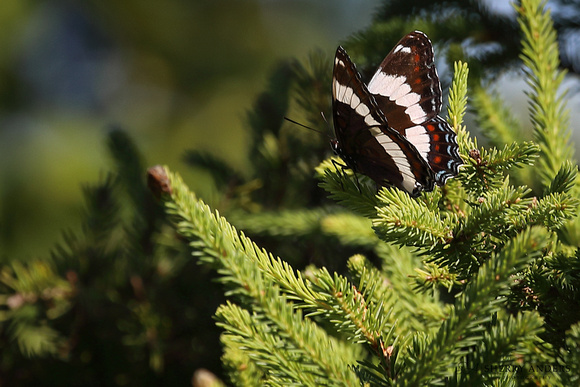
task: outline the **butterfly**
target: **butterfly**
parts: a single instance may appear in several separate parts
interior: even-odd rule
[[[449,124],[439,116],[442,103],[441,86],[434,63],[434,56],[431,40],[421,31],[415,31],[402,38],[384,59],[366,87],[352,61],[342,47],[338,47],[335,58],[332,85],[333,118],[336,138],[331,141],[332,150],[345,161],[346,167],[370,177],[380,186],[394,186],[409,193],[414,198],[424,191],[433,191],[435,184],[443,186],[447,179],[457,175],[459,167],[463,162],[459,154],[456,136]]]

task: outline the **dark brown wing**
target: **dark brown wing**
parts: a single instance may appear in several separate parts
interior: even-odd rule
[[[434,179],[432,171],[413,145],[400,134],[388,126],[384,116],[362,81],[354,65],[344,50],[340,47],[336,51],[332,85],[334,126],[337,140],[333,142],[333,148],[350,168],[368,176],[382,186],[393,185],[415,196],[422,191],[429,191],[433,189]]]
[[[434,55],[431,42],[425,34],[419,31],[415,31],[402,38],[385,58],[369,82],[368,89],[375,99],[379,108],[385,116],[390,127],[397,131],[413,144],[435,173],[435,177],[437,185],[443,185],[448,178],[457,175],[459,166],[464,163],[459,155],[456,135],[446,121],[439,117],[442,103],[440,83],[434,62]]]

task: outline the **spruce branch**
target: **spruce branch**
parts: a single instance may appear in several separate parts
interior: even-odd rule
[[[498,252],[494,254],[481,266],[475,279],[468,284],[457,300],[447,319],[443,322],[438,332],[432,337],[427,337],[421,334],[416,335],[405,361],[410,367],[403,367],[403,372],[399,376],[398,383],[408,385],[423,385],[434,383],[442,378],[450,375],[452,371],[446,367],[450,364],[460,364],[462,358],[470,347],[478,345],[483,336],[484,324],[488,322],[492,314],[500,311],[500,306],[505,300],[504,296],[508,293],[510,284],[510,276],[522,269],[524,265],[543,254],[541,250],[547,243],[547,233],[542,229],[537,227],[526,230],[513,238]],[[531,335],[538,328],[532,324],[528,326]]]
[[[202,261],[217,269],[221,276],[220,280],[228,288],[227,295],[236,295],[247,307],[268,318],[270,323],[275,325],[277,330],[284,332],[284,337],[288,337],[295,332],[287,331],[294,329],[287,321],[288,315],[283,308],[292,308],[286,303],[273,303],[272,299],[280,299],[269,294],[274,282],[287,294],[289,299],[299,300],[306,305],[310,304],[328,311],[328,297],[334,298],[336,294],[320,295],[312,291],[308,283],[299,272],[295,272],[288,264],[257,247],[251,240],[240,233],[217,213],[213,214],[209,207],[192,195],[187,189],[179,177],[175,175],[169,175],[171,183],[171,195],[166,205],[167,210],[172,217],[179,232],[190,241]],[[345,371],[347,364],[352,364],[354,357],[352,350],[335,351],[331,348],[324,348],[322,342],[315,342],[317,349],[312,347],[313,342],[305,338],[295,340],[296,350],[308,356],[319,350],[323,353],[330,354],[337,358],[333,364],[340,365],[338,369],[332,370],[327,376],[342,377],[344,383],[349,384],[350,374]],[[313,332],[314,326],[308,321],[303,321],[309,328],[296,331],[310,335],[321,335],[326,337],[325,345],[331,345],[332,340],[317,326],[317,333]],[[320,363],[317,369],[324,369],[328,366]],[[310,359],[315,363],[326,359]],[[297,314],[297,321],[302,320]],[[340,299],[337,304],[345,302]]]
[[[44,323],[39,324],[34,319],[36,316],[33,306],[24,306],[17,316],[14,316],[8,328],[9,334],[17,343],[20,352],[25,356],[30,358],[50,355],[57,356],[59,349],[65,347],[65,340],[59,332],[51,328],[48,324]]]
[[[457,273],[452,273],[449,268],[449,266],[441,266],[431,263],[427,263],[424,269],[415,269],[417,275],[413,276],[416,280],[416,285],[414,289],[423,293],[429,290],[435,290],[439,287],[445,288],[450,292],[454,286],[459,286],[462,282],[457,280]]]
[[[573,154],[573,149],[569,143],[570,133],[568,125],[568,113],[565,102],[565,95],[558,95],[558,89],[565,75],[564,71],[559,70],[559,53],[556,33],[548,10],[545,10],[545,0],[524,0],[516,8],[518,12],[518,22],[523,34],[521,59],[526,67],[527,81],[532,90],[529,94],[530,102],[530,111],[534,129],[535,138],[540,147],[541,156],[538,168],[538,172],[543,186],[547,188],[560,169],[563,163],[572,158]]]
[[[425,203],[413,199],[407,194],[397,189],[389,188],[383,188],[377,195],[380,204],[377,208],[377,214],[373,222],[373,227],[381,239],[387,242],[430,249],[435,245],[444,244],[452,239],[456,221],[453,217],[443,217],[438,211],[428,208]]]
[[[566,225],[568,220],[572,219],[577,216],[578,207],[580,204],[580,200],[576,197],[566,193],[557,192],[545,196],[536,203],[532,202],[532,206],[526,215],[525,221],[522,224],[526,223],[536,225],[543,225],[549,230],[554,231],[562,229]]]
[[[567,162],[577,163],[573,160],[573,146],[570,142],[569,113],[566,107],[566,93],[557,93],[565,75],[565,71],[559,70],[559,52],[556,32],[550,17],[550,12],[545,9],[545,2],[538,0],[525,0],[517,7],[518,15],[518,22],[523,32],[522,49],[521,58],[526,66],[527,82],[531,89],[529,94],[531,118],[534,125],[534,134],[541,150],[541,155],[538,173],[544,191],[549,192],[554,178],[559,179],[559,173]],[[563,242],[576,246],[580,241],[580,216],[572,222],[567,222],[559,233]],[[576,178],[574,191],[577,197],[580,190],[580,179]]]
[[[473,196],[480,196],[491,189],[496,188],[502,185],[504,180],[504,174],[515,167],[520,168],[527,165],[531,165],[538,156],[539,146],[531,142],[515,143],[505,145],[502,150],[492,148],[488,150],[484,148],[477,149],[477,141],[472,142],[474,147],[469,153],[466,164],[462,167],[462,172],[458,177],[465,189]]]
[[[365,288],[365,296],[368,302],[380,303],[388,297],[391,287],[389,283],[385,281],[383,274],[376,268],[362,255],[355,255],[349,259],[347,263],[350,274],[356,280],[359,285],[359,288]]]
[[[531,191],[523,187],[514,187],[509,185],[509,179],[506,178],[501,187],[490,190],[484,194],[472,208],[470,215],[466,219],[464,226],[461,229],[461,235],[459,238],[475,239],[477,234],[485,234],[484,236],[490,235],[499,240],[505,240],[514,235],[514,231],[516,232],[521,230],[514,230],[514,220],[531,206],[532,200],[524,197]],[[469,243],[474,243],[472,239]]]
[[[288,108],[290,101],[290,91],[294,77],[291,63],[279,63],[268,80],[267,90],[259,95],[253,107],[247,114],[247,120],[251,129],[252,140],[250,143],[252,147],[249,155],[256,167],[263,168],[267,167],[259,157],[263,155],[258,151],[265,139],[265,133],[271,133],[278,134],[284,122],[283,118]]]
[[[241,336],[224,332],[220,337],[224,352],[222,358],[222,363],[227,371],[232,385],[246,387],[252,387],[259,383],[262,385],[265,377],[264,372],[258,364],[256,364],[244,349],[238,344]]]
[[[490,151],[482,148],[478,150],[477,141],[469,137],[464,125],[462,125],[467,105],[467,85],[468,69],[467,64],[457,61],[454,65],[454,76],[449,94],[448,121],[458,134],[458,143],[465,162],[457,179],[461,181],[463,187],[476,195],[480,195],[491,188],[499,186],[502,180],[502,173],[513,168],[531,164],[537,155],[539,148],[532,143],[517,144],[511,141],[503,143],[503,150],[499,151],[493,147]],[[480,115],[480,121],[489,122],[490,128],[494,121],[488,108],[486,117],[481,115],[488,100],[480,87],[478,93],[476,89],[475,105]],[[509,116],[505,110],[500,110],[502,119],[494,120],[502,124],[493,125],[495,132],[501,131],[506,133],[510,132],[506,126],[505,119],[509,123]]]
[[[539,320],[550,292],[560,288],[576,296],[578,287],[573,267],[554,258],[569,258],[570,247],[558,241],[564,222],[575,216],[579,201],[573,193],[578,171],[568,159],[571,153],[555,154],[566,139],[566,120],[562,98],[556,94],[562,79],[553,60],[551,26],[540,10],[541,2],[526,1],[520,8],[520,22],[525,35],[523,60],[530,69],[531,107],[537,142],[514,143],[515,122],[496,97],[477,89],[474,103],[480,122],[496,146],[488,150],[478,148],[476,139],[470,138],[463,123],[467,105],[467,64],[455,62],[455,74],[449,97],[448,120],[458,134],[460,152],[466,162],[458,176],[441,189],[415,200],[397,189],[382,188],[377,195],[372,181],[347,169],[335,158],[324,161],[317,169],[320,185],[337,201],[357,215],[326,208],[259,213],[247,216],[233,215],[235,223],[256,234],[278,238],[320,236],[336,238],[342,245],[372,248],[386,266],[381,270],[373,267],[362,255],[354,255],[349,262],[350,278],[322,269],[302,273],[258,246],[188,192],[176,177],[170,178],[173,191],[167,205],[182,235],[189,240],[203,262],[217,269],[229,295],[236,299],[219,308],[217,315],[232,368],[248,363],[254,378],[267,385],[357,384],[356,376],[375,385],[414,385],[441,384],[453,377],[457,384],[485,384],[516,383],[515,377],[482,374],[474,371],[454,373],[452,365],[474,362],[516,361],[521,358],[539,359],[541,325],[565,326],[563,321]],[[319,80],[328,78],[328,61],[317,55],[309,68],[296,66],[292,70],[295,90],[294,107],[301,108],[310,124],[318,120],[318,112],[329,108]],[[537,304],[539,312],[521,313],[521,307],[508,316],[503,305],[515,280],[542,287]],[[530,189],[510,185],[509,172],[533,162],[539,153],[542,157],[544,197],[529,197]],[[280,137],[282,126],[276,121],[275,130],[260,134],[264,170],[277,162],[284,164],[293,154]],[[307,171],[307,163],[287,164],[280,177],[292,170]],[[369,347],[374,357],[365,359],[359,351],[361,343]],[[276,186],[292,186],[291,181],[282,179]],[[374,43],[366,37],[359,45]],[[426,265],[418,270],[420,256]],[[448,299],[460,290],[455,302]],[[578,339],[568,345],[578,347]],[[358,360],[359,366],[347,371]]]
[[[512,309],[525,307],[527,309],[538,310],[546,321],[544,338],[556,348],[565,348],[566,332],[572,326],[580,321],[580,262],[580,250],[576,250],[576,254],[572,255],[564,249],[560,252],[552,253],[537,261],[522,274],[513,289],[510,305]]]
[[[324,316],[325,320],[337,324],[338,331],[347,335],[349,341],[368,344],[376,354],[380,354],[380,340],[384,333],[391,330],[390,315],[386,310],[382,301],[376,304],[368,301],[367,296],[372,297],[372,293],[375,289],[373,284],[362,282],[358,288],[350,283],[346,278],[335,273],[332,275],[324,268],[317,273],[312,285],[313,289],[319,293],[326,296],[326,309],[322,309],[318,304],[318,310],[308,314],[309,316],[318,315]]]
[[[526,373],[526,367],[519,359],[530,354],[529,349],[525,346],[531,343],[538,344],[539,340],[537,335],[542,332],[542,321],[539,315],[533,312],[524,312],[515,316],[507,315],[490,324],[489,328],[484,332],[481,340],[475,346],[468,348],[469,353],[465,358],[458,380],[458,385],[487,385],[493,383],[494,379],[501,377],[504,372],[485,372],[483,367],[507,365],[511,371],[519,364],[521,374]]]
[[[270,326],[262,321],[259,316],[251,315],[248,311],[228,302],[226,305],[220,306],[216,312],[219,326],[227,332],[230,342],[242,349],[254,363],[258,365],[264,375],[263,383],[269,385],[315,385],[316,376],[308,372],[301,372],[297,359],[292,359],[291,349],[278,344],[282,338],[269,331]]]
[[[467,105],[467,93],[469,69],[466,63],[460,61],[454,62],[454,74],[451,86],[449,92],[448,121],[457,134],[457,139],[460,152],[464,160],[471,149],[474,149],[465,126],[463,123]]]
[[[262,304],[267,308],[251,315],[247,311],[231,303],[221,306],[216,313],[218,324],[231,335],[231,339],[244,349],[256,364],[260,366],[271,383],[278,385],[298,384],[305,385],[357,385],[356,377],[345,365],[343,356],[328,356],[329,350],[331,354],[350,353],[353,357],[348,361],[352,365],[356,360],[355,354],[361,356],[336,339],[331,338],[315,324],[311,320],[303,318],[300,310],[295,310],[283,295],[275,287],[263,289],[268,303]],[[305,367],[309,372],[304,372]]]
[[[0,273],[0,282],[13,290],[16,294],[20,294],[24,299],[35,300],[44,296],[56,297],[60,300],[66,300],[66,296],[72,291],[70,283],[59,276],[53,264],[46,261],[34,260],[24,264],[17,261],[12,263],[9,267],[4,267]]]
[[[553,285],[559,289],[562,293],[566,293],[566,297],[580,301],[580,298],[575,297],[580,291],[580,249],[577,249],[575,255],[569,256],[561,253],[546,257],[545,262],[547,278],[551,281]]]
[[[316,168],[316,172],[321,181],[320,186],[330,193],[330,197],[354,212],[365,217],[373,217],[376,213],[375,207],[377,203],[375,196],[375,189],[369,186],[370,183],[368,178],[362,175],[353,176],[352,170],[340,168],[344,163],[335,157],[324,161]]]
[[[388,319],[389,326],[394,327],[394,332],[401,337],[406,337],[416,331],[426,331],[439,324],[444,315],[440,304],[432,297],[413,291],[413,284],[408,278],[413,269],[404,259],[393,259],[393,264],[400,267],[391,269],[391,274],[385,274],[377,269],[361,256],[354,256],[349,259],[348,266],[352,277],[358,283],[360,289],[364,289],[364,293],[367,303],[378,305],[384,303],[384,309],[390,311]],[[404,324],[396,323],[404,320]],[[403,267],[410,266],[405,270]]]
[[[170,174],[171,188],[171,196],[166,205],[168,211],[172,216],[179,232],[191,241],[202,261],[216,268],[221,276],[221,280],[228,288],[228,295],[235,295],[254,311],[268,311],[270,299],[264,296],[264,292],[268,287],[267,283],[274,283],[287,295],[288,299],[299,301],[296,306],[308,310],[307,317],[320,316],[330,323],[336,325],[337,330],[346,334],[351,342],[366,343],[378,354],[382,353],[381,346],[386,332],[393,332],[382,303],[376,304],[368,303],[365,298],[366,284],[359,290],[345,278],[337,274],[331,275],[324,269],[318,271],[312,282],[305,280],[300,272],[295,272],[287,263],[259,248],[249,239],[237,231],[223,218],[213,214],[208,207],[189,192],[177,176]],[[352,357],[343,358],[341,364],[348,364]],[[278,327],[282,327],[282,322],[276,321]],[[326,349],[325,353],[333,353]]]
[[[453,240],[449,244],[447,249],[434,248],[434,254],[426,260],[445,266],[450,266],[453,273],[458,274],[458,279],[468,278],[487,257],[488,253],[503,245],[510,237],[533,225],[541,225],[552,231],[558,230],[568,220],[574,217],[578,202],[576,198],[568,194],[553,194],[540,199],[527,197],[530,190],[524,187],[513,187],[509,185],[509,181],[506,177],[502,186],[484,193],[475,203],[471,203],[469,215],[463,219]]]
[[[507,145],[514,144],[526,137],[518,120],[512,113],[499,94],[495,91],[490,91],[481,86],[474,88],[472,95],[472,108],[478,125],[483,135],[487,138],[490,145],[495,148],[500,149]],[[532,168],[519,168],[515,170],[511,169],[511,178],[519,183],[523,183],[529,186],[533,186],[535,180]],[[521,164],[529,164],[535,160],[530,160]],[[538,146],[536,153],[540,152]]]
[[[51,263],[40,260],[33,260],[25,264],[18,262],[14,262],[0,271],[0,282],[7,291],[0,295],[0,304],[2,308],[0,315],[0,322],[8,321],[8,333],[11,339],[16,341],[19,350],[25,357],[40,357],[57,355],[65,346],[65,338],[56,330],[51,327],[49,322],[65,314],[72,307],[71,298],[73,291],[71,284],[62,278]]]
[[[140,208],[149,197],[144,193],[148,192],[144,188],[141,175],[143,170],[142,156],[140,155],[136,145],[127,133],[119,128],[115,128],[108,134],[108,148],[111,154],[116,163],[116,171],[119,177],[119,186],[126,190],[132,203],[136,208]]]
[[[574,165],[567,159],[561,166],[558,172],[552,181],[547,189],[546,194],[555,193],[568,193],[573,189],[577,179],[578,171],[578,166]]]
[[[336,326],[337,331],[346,335],[351,342],[368,344],[377,352],[381,333],[388,329],[388,322],[387,315],[383,313],[383,303],[377,305],[369,304],[365,298],[365,289],[358,289],[354,286],[344,277],[337,274],[332,275],[324,268],[316,272],[311,282],[305,280],[300,272],[294,273],[289,265],[278,258],[274,260],[271,256],[269,260],[259,259],[258,264],[261,270],[268,274],[287,293],[289,298],[301,302],[296,306],[308,310],[307,316],[320,316],[330,323]],[[368,314],[373,314],[374,318],[367,318]]]
[[[384,300],[392,300],[392,306],[385,301],[389,307],[393,309],[393,315],[400,321],[404,321],[410,324],[396,324],[396,332],[407,336],[414,331],[408,327],[417,327],[416,331],[427,331],[438,326],[444,317],[444,306],[438,298],[438,292],[435,288],[430,294],[417,291],[416,286],[416,269],[421,263],[421,257],[413,253],[414,248],[385,243],[378,243],[375,249],[376,254],[382,259],[382,273],[389,286],[390,291],[384,295]]]
[[[559,360],[559,365],[564,366],[566,371],[570,370],[564,374],[565,379],[564,381],[565,385],[577,385],[580,381],[580,323],[575,323],[566,333],[566,347],[560,349],[561,358]]]

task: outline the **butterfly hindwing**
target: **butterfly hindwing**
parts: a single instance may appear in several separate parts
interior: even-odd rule
[[[382,62],[369,83],[368,89],[375,97],[379,106],[385,115],[390,118],[389,124],[396,129],[411,122],[417,124],[424,122],[438,115],[442,104],[440,83],[434,63],[434,56],[431,42],[425,34],[415,31],[403,37]]]
[[[414,196],[418,195],[422,190],[429,191],[433,189],[434,181],[433,173],[417,149],[398,132],[390,128],[382,112],[378,107],[376,102],[361,79],[354,65],[344,50],[340,46],[336,53],[334,66],[332,87],[333,91],[333,117],[337,140],[333,142],[333,147],[350,168],[368,176],[374,180],[380,185],[393,185],[408,192]]]
[[[439,117],[442,103],[440,81],[435,67],[433,50],[431,42],[425,34],[419,31],[415,31],[402,38],[381,63],[368,85],[368,89],[376,101],[379,108],[385,116],[389,126],[405,137],[419,152],[435,173],[435,180],[438,185],[443,185],[448,178],[457,175],[459,166],[464,164],[459,155],[456,135],[446,121]]]

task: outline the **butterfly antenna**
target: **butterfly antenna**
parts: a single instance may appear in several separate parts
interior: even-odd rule
[[[321,131],[308,126],[300,123],[289,118],[285,116],[283,118],[288,121],[292,123],[302,127],[309,130],[316,132],[323,135],[328,136],[328,134]]]

